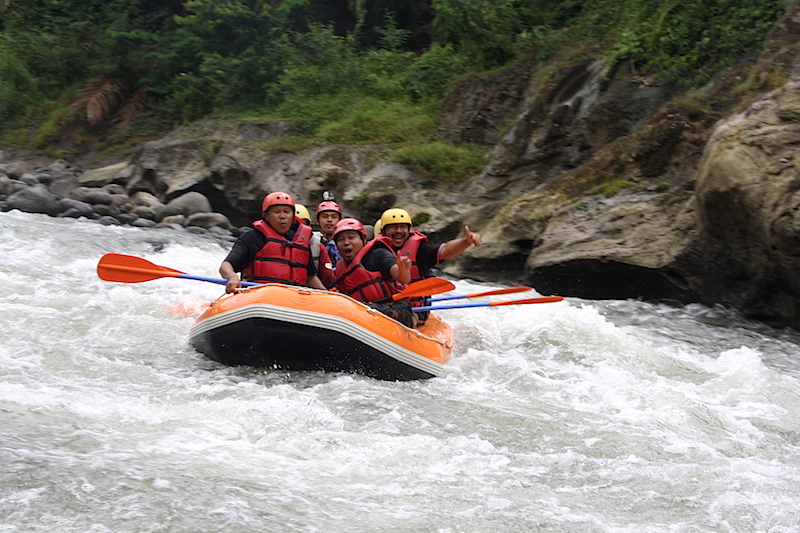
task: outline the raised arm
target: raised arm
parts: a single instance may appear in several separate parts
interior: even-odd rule
[[[465,236],[463,237],[454,239],[443,244],[439,251],[439,260],[442,261],[456,256],[466,250],[470,245],[479,246],[483,243],[480,234],[470,231],[469,227],[465,225]]]

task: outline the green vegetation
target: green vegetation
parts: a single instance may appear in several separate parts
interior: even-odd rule
[[[598,193],[608,198],[615,196],[624,189],[634,187],[637,185],[634,181],[624,180],[613,180],[604,183],[598,187]]]
[[[442,102],[453,80],[535,57],[546,70],[550,61],[566,61],[592,56],[630,62],[643,77],[679,82],[697,88],[728,66],[755,52],[783,8],[784,0],[376,0],[369,2],[323,2],[315,0],[12,0],[0,3],[0,142],[43,148],[61,138],[77,137],[100,148],[126,147],[167,128],[208,117],[222,116],[293,120],[293,137],[265,145],[264,150],[293,150],[317,143],[385,143],[394,151],[393,159],[449,184],[473,174],[486,159],[485,148],[449,145],[437,138],[436,122]]]
[[[488,162],[489,150],[485,147],[467,144],[456,146],[442,142],[435,141],[430,143],[410,145],[396,150],[392,156],[393,161],[404,165],[421,174],[429,176],[442,183],[452,184],[464,181],[479,172]]]

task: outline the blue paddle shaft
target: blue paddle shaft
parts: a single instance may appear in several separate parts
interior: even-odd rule
[[[468,295],[453,295],[451,296],[444,296],[432,297],[428,299],[429,301],[434,302],[457,299],[468,298]]]
[[[412,307],[412,310],[416,312],[434,311],[438,310],[449,309],[467,308],[476,307],[487,307],[492,305],[492,302],[484,302],[480,303],[453,304],[445,305],[436,305],[430,306]]]
[[[203,281],[225,285],[227,284],[227,280],[220,278],[211,278],[186,274],[178,274],[177,278],[189,279]],[[250,282],[246,281],[241,281],[241,286],[256,286],[261,285],[258,283]]]

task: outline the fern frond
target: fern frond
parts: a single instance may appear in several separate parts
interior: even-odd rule
[[[88,122],[92,125],[97,125],[107,120],[111,111],[120,97],[120,93],[124,90],[125,84],[123,80],[112,78],[96,78],[88,83],[82,91],[83,95],[70,106],[74,109],[84,110],[86,114]]]

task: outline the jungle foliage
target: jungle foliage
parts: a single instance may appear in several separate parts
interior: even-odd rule
[[[532,58],[544,63],[552,58],[608,57],[612,61],[630,61],[641,74],[696,87],[748,54],[756,54],[766,34],[783,9],[783,0],[406,0],[6,0],[0,4],[0,144],[33,143],[44,147],[60,135],[85,136],[85,142],[119,142],[213,115],[295,119],[298,133],[315,142],[383,142],[395,144],[403,158],[412,158],[408,147],[435,142],[437,108],[454,79]],[[443,153],[437,143],[428,152]]]

